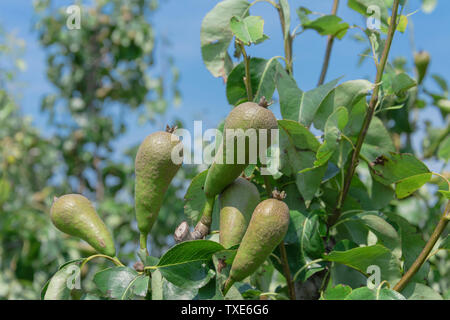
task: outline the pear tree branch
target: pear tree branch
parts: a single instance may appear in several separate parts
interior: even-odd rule
[[[333,44],[334,42],[334,38],[336,38],[332,35],[329,35],[327,39],[327,43],[326,48],[325,55],[319,80],[318,85],[319,86],[323,84],[325,80],[325,78],[328,68],[330,58]],[[334,0],[331,15],[336,15],[339,3],[339,0]]]
[[[364,140],[366,136],[378,102],[378,96],[384,70],[387,62],[390,49],[397,25],[396,23],[399,4],[400,0],[394,0],[391,18],[387,36],[380,61],[377,66],[377,70],[375,84],[366,115],[354,149],[352,153],[351,160],[344,181],[344,186],[341,191],[339,199],[341,199],[334,209],[333,213],[327,221],[328,227],[332,226],[337,221],[340,216],[341,210],[341,206],[344,202],[350,187],[351,182],[357,166],[360,153]]]

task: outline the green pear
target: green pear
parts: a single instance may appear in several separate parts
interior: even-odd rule
[[[219,241],[225,248],[229,248],[240,243],[245,233],[253,212],[260,201],[260,196],[258,190],[254,184],[247,180],[239,176],[235,181],[230,184],[219,196],[220,210],[220,226]]]
[[[289,208],[283,201],[276,199],[267,199],[258,204],[254,211],[247,229],[235,256],[230,272],[229,277],[226,282],[224,288],[224,295],[235,282],[241,281],[256,271],[269,256],[286,235],[289,223]]]
[[[271,129],[277,129],[278,127],[276,118],[272,112],[268,109],[266,101],[263,98],[259,104],[252,102],[246,102],[239,105],[230,112],[225,121],[223,138],[214,160],[208,172],[205,182],[204,190],[207,197],[212,198],[219,194],[241,174],[251,160],[258,158],[260,146],[259,138],[262,130],[266,130],[267,136],[266,147],[269,147],[271,143]],[[238,138],[231,133],[226,131],[231,130],[241,129],[245,131],[249,129],[254,129],[256,134],[256,149],[255,147],[256,154],[250,154],[254,145],[248,135],[245,138],[245,150],[238,149]],[[227,142],[234,142],[234,150],[227,149]],[[238,159],[239,152],[243,154],[242,158]],[[233,152],[234,157],[230,156],[229,152]]]
[[[166,132],[161,131],[153,133],[146,137],[140,146],[137,153],[135,161],[135,207],[138,227],[142,235],[147,235],[150,231],[157,218],[159,212],[166,192],[172,180],[182,164],[178,159],[172,158],[172,153],[178,153],[178,157],[182,157],[182,145],[180,140],[172,133],[174,129],[167,127]]]
[[[428,52],[424,51],[422,51],[414,53],[414,61],[417,72],[418,80],[417,79],[418,84],[421,84],[427,72],[428,67],[430,62],[430,56]]]
[[[51,208],[50,213],[51,219],[54,225],[61,231],[69,235],[81,238],[91,245],[99,253],[114,257],[116,252],[112,236],[105,224],[98,215],[90,201],[84,196],[77,194],[68,194],[55,199]]]

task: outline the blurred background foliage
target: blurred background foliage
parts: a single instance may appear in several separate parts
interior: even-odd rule
[[[8,88],[15,80],[15,75],[25,67],[21,56],[25,43],[9,34],[0,33],[0,60],[9,62],[0,64],[0,299],[38,299],[42,287],[63,262],[92,254],[93,250],[87,243],[66,236],[53,227],[48,216],[53,197],[66,193],[83,193],[95,202],[99,214],[113,232],[120,259],[131,265],[138,259],[135,255],[139,237],[135,223],[133,202],[134,190],[134,159],[138,145],[118,156],[112,145],[127,129],[124,121],[128,112],[137,112],[142,122],[151,121],[164,113],[170,104],[179,104],[180,94],[177,86],[178,72],[170,55],[165,55],[166,61],[155,61],[154,54],[156,44],[170,52],[166,39],[155,36],[151,23],[152,16],[158,9],[158,2],[153,0],[108,1],[98,0],[87,10],[81,10],[83,28],[70,30],[66,27],[67,14],[64,7],[58,9],[56,1],[35,1],[36,22],[35,31],[47,55],[47,77],[56,89],[43,98],[41,107],[49,116],[48,129],[53,133],[50,138],[44,137],[32,124],[32,119],[23,116]],[[166,200],[149,243],[152,255],[158,255],[172,243],[171,234],[180,221],[177,217],[183,210],[182,196],[186,181],[196,175],[196,168],[183,167],[166,194]],[[91,269],[108,266],[107,261],[91,265]]]
[[[181,98],[177,83],[179,75],[170,54],[169,41],[154,33],[152,26],[152,16],[158,12],[158,2],[154,0],[95,0],[89,9],[82,11],[83,28],[76,30],[67,30],[65,8],[57,8],[57,1],[39,0],[35,2],[36,21],[35,32],[47,54],[47,78],[55,88],[42,99],[42,111],[48,114],[50,136],[43,136],[32,124],[32,119],[24,116],[10,87],[16,80],[16,76],[25,66],[21,56],[25,44],[19,39],[0,30],[0,299],[38,299],[42,287],[62,263],[92,254],[94,250],[80,240],[66,236],[53,227],[48,216],[53,197],[66,193],[83,193],[95,203],[99,214],[113,232],[120,260],[129,265],[137,261],[138,235],[134,217],[133,203],[135,146],[118,156],[112,144],[127,131],[124,120],[129,112],[139,113],[141,122],[151,121],[165,113],[169,106],[178,104]],[[413,50],[415,65],[407,64],[404,57],[390,57],[391,65],[386,69],[385,82],[402,70],[415,76],[420,86],[409,90],[403,96],[393,95],[388,106],[396,106],[408,100],[406,107],[398,109],[393,108],[378,115],[386,125],[398,151],[414,153],[420,159],[440,164],[442,173],[448,177],[447,165],[450,158],[450,102],[447,82],[444,77],[428,69],[428,53]],[[172,233],[183,217],[183,196],[189,181],[198,173],[195,166],[183,166],[168,191],[156,225],[149,240],[150,255],[157,256],[173,244]],[[405,218],[427,241],[441,213],[439,199],[433,196],[435,189],[442,185],[442,181],[435,178],[432,188],[424,188],[402,201],[393,200],[383,213],[389,216],[395,215],[398,225]],[[442,249],[432,257],[424,272],[428,274],[428,284],[446,298],[450,298],[448,252]],[[437,108],[442,118],[434,123],[425,122],[421,147],[415,149],[411,141],[422,125],[420,115],[426,108]],[[97,260],[83,272],[89,277],[110,263]],[[164,61],[155,61],[155,46],[160,46],[165,50]],[[438,91],[426,88],[424,78],[432,79]],[[255,282],[271,282],[263,277],[255,277]],[[438,127],[436,123],[444,123],[444,127]],[[407,250],[421,250],[416,247]]]

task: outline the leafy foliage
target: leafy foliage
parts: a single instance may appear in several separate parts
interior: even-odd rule
[[[209,204],[203,191],[207,171],[197,173],[196,168],[184,166],[165,195],[164,204],[150,238],[150,255],[143,246],[136,252],[138,234],[132,224],[133,162],[137,148],[129,149],[123,162],[108,160],[113,152],[112,142],[125,132],[123,117],[110,117],[110,107],[118,102],[122,111],[139,110],[148,119],[166,109],[165,78],[151,78],[148,71],[153,67],[155,37],[148,19],[154,9],[149,1],[129,1],[126,6],[119,0],[97,1],[85,16],[86,28],[69,33],[61,31],[66,19],[62,12],[54,11],[50,1],[37,1],[36,9],[40,15],[37,27],[42,45],[48,49],[48,76],[57,91],[43,100],[43,110],[49,111],[57,129],[55,137],[43,138],[27,121],[23,121],[12,97],[4,90],[0,91],[0,161],[2,172],[0,183],[0,268],[0,284],[28,282],[32,288],[42,287],[41,297],[59,299],[280,299],[295,298],[333,300],[369,300],[448,299],[448,230],[441,228],[437,237],[431,236],[436,225],[448,225],[449,191],[447,164],[449,158],[448,85],[442,76],[428,74],[429,54],[414,52],[414,65],[409,66],[403,58],[388,56],[392,31],[406,32],[409,15],[399,14],[397,21],[391,21],[389,0],[347,0],[348,7],[367,18],[374,14],[374,5],[380,10],[381,30],[353,28],[337,15],[319,15],[304,6],[297,9],[300,24],[294,30],[289,1],[270,2],[282,25],[284,57],[249,57],[245,50],[266,40],[263,17],[251,15],[253,4],[243,0],[222,0],[203,18],[200,36],[202,59],[212,75],[226,80],[226,96],[230,105],[236,106],[245,101],[272,102],[269,109],[280,112],[282,119],[278,119],[280,164],[274,176],[262,176],[260,164],[247,167],[244,174],[259,190],[262,198],[268,198],[271,187],[287,192],[285,202],[289,208],[289,226],[285,238],[253,274],[224,292],[238,246],[226,250],[219,242],[219,236],[214,229],[205,239],[187,241],[174,245],[170,236],[178,222],[188,219],[191,224],[197,223]],[[364,79],[324,82],[305,92],[293,74],[292,42],[308,29],[317,31],[316,36],[341,39],[353,32],[358,33],[376,62],[378,84]],[[96,197],[99,214],[114,232],[119,257],[96,256],[92,249],[74,239],[65,239],[50,226],[47,214],[52,195],[74,190]],[[426,110],[438,112],[447,127],[439,128],[412,115]],[[83,290],[72,290],[65,285],[72,274],[67,270],[82,266]],[[426,242],[435,241],[405,286],[398,288],[420,256]],[[0,297],[19,298],[36,296],[36,290],[30,294],[17,294],[11,284],[0,290]],[[65,162],[61,172],[64,182],[53,183],[54,163]],[[421,127],[425,128],[423,145],[418,148],[411,140]],[[430,171],[430,159],[444,166],[441,174]],[[213,227],[217,228],[218,208],[216,200],[212,211]],[[57,119],[57,106],[61,106],[68,120]],[[116,265],[91,264],[94,257]],[[4,248],[21,247],[8,257]],[[54,271],[54,276],[38,274],[40,269]],[[431,11],[434,4],[424,1],[424,10]],[[433,92],[428,87],[429,80],[435,81]],[[19,236],[14,229],[21,229],[24,233]]]

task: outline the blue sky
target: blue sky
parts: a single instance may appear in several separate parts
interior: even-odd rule
[[[162,2],[159,10],[154,17],[154,24],[158,34],[164,34],[172,41],[171,50],[181,74],[180,87],[183,98],[181,106],[172,108],[153,125],[138,126],[136,116],[129,116],[130,131],[117,142],[118,150],[124,150],[129,146],[137,143],[153,131],[162,129],[165,124],[175,117],[182,118],[188,129],[193,128],[193,120],[203,120],[204,129],[214,127],[226,116],[230,109],[225,96],[225,87],[221,79],[216,79],[206,70],[201,59],[200,46],[200,29],[202,18],[219,1],[205,0],[167,0]],[[26,41],[27,45],[24,58],[27,64],[27,69],[19,78],[22,84],[20,88],[20,104],[24,113],[32,116],[36,126],[46,133],[47,115],[40,112],[40,100],[46,94],[54,90],[46,79],[45,70],[45,53],[39,45],[36,33],[32,31],[33,17],[33,8],[31,0],[1,0],[0,5],[0,25],[9,32],[14,32]],[[415,45],[418,50],[425,49],[429,51],[432,57],[431,72],[438,73],[450,80],[449,71],[450,43],[449,39],[450,21],[448,13],[450,9],[450,1],[440,0],[435,10],[430,14],[418,12],[413,15]],[[315,31],[306,31],[294,41],[294,73],[298,84],[303,91],[315,88],[319,75],[325,48],[326,38],[318,35]],[[361,68],[356,65],[359,53],[363,50],[364,46],[352,40],[350,35],[361,32],[354,28],[340,41],[336,41],[333,49],[327,81],[344,75],[342,81],[363,78],[373,81],[375,72],[373,64],[368,59]],[[265,21],[265,32],[271,39],[249,50],[249,55],[267,58],[276,55],[283,55],[281,31],[277,14],[268,3],[259,3],[252,7],[251,14],[262,16]],[[396,33],[390,57],[402,55],[412,61],[409,30],[404,34]],[[293,10],[302,5],[316,12],[330,13],[332,0],[296,0],[290,2]],[[341,1],[337,14],[351,24],[366,25],[360,15],[348,8],[345,1]],[[429,119],[439,125],[440,114],[428,109],[420,113],[421,119]],[[406,14],[420,8],[420,0],[410,0]],[[57,5],[66,6],[76,1],[56,0]],[[299,22],[293,12],[292,17],[294,27]],[[415,143],[420,143],[421,133],[415,137]],[[278,107],[274,106],[276,113],[279,116]],[[429,81],[429,88],[433,88],[433,83]]]

